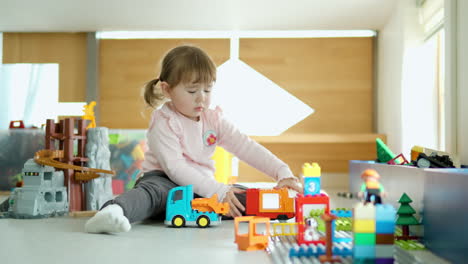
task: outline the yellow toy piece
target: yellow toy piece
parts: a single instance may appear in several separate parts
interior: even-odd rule
[[[302,176],[305,177],[320,177],[321,175],[321,169],[318,163],[315,162],[311,164],[309,163],[305,163],[302,168]]]
[[[376,226],[375,219],[355,219],[353,223],[353,232],[356,233],[375,233],[376,231]]]
[[[271,236],[284,236],[297,235],[297,227],[298,223],[273,223],[273,235]]]
[[[241,217],[237,217],[234,219],[235,233],[235,242],[238,246],[238,250],[248,251],[259,250],[263,250],[268,247],[270,231],[270,219],[266,217],[246,216]],[[239,233],[239,225],[243,222],[248,223],[248,233]],[[260,225],[264,223],[266,230],[264,234],[259,233],[257,229]]]
[[[215,179],[219,182],[226,184],[232,184],[236,183],[237,177],[233,177],[232,174],[232,163],[233,155],[222,148],[220,147],[216,147],[215,152],[212,158],[215,162]]]
[[[95,128],[96,126],[94,110],[96,103],[95,101],[91,101],[91,102],[83,107],[83,110],[84,114],[82,117],[83,120],[89,120],[91,121],[86,128],[87,129],[91,128]]]

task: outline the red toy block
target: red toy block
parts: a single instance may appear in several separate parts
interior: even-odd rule
[[[112,187],[113,193],[114,195],[118,195],[124,193],[124,182],[123,180],[113,179],[112,182]]]
[[[324,205],[325,207],[324,213],[329,215],[329,197],[322,193],[315,195],[308,195],[298,194],[296,198],[296,202],[295,206],[296,210],[296,221],[298,225],[297,243],[300,245],[304,244],[308,245],[309,244],[325,244],[325,238],[321,238],[320,240],[312,241],[306,241],[304,238],[304,233],[306,229],[306,224],[304,220],[304,216],[303,207],[305,205],[311,204],[315,204]]]

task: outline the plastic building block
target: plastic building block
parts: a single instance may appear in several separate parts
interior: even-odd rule
[[[345,243],[352,242],[353,240],[352,233],[349,231],[334,231],[334,235],[332,239],[333,241],[338,243],[345,242]]]
[[[333,247],[333,243],[332,239],[334,231],[332,227],[332,223],[337,217],[331,214],[327,213],[322,215],[322,219],[325,221],[326,225],[326,250],[325,255],[320,255],[319,259],[322,263],[327,262],[334,262],[339,260],[336,256],[333,256],[332,247]]]
[[[354,219],[375,219],[375,207],[374,205],[370,203],[366,204],[358,203],[354,208]]]
[[[335,221],[336,231],[352,231],[352,218],[347,218],[348,217],[344,218],[339,218],[336,220]]]
[[[377,204],[379,205],[375,205],[376,214],[375,218],[378,223],[380,221],[385,222],[395,222],[396,212],[395,208],[392,205],[388,204]]]
[[[375,259],[373,263],[378,264],[392,264],[394,263],[394,259],[392,258],[377,258],[379,259]]]
[[[388,147],[380,138],[376,138],[377,159],[380,162],[386,163],[395,157],[395,155]]]
[[[282,236],[297,235],[297,223],[273,223],[273,235],[271,236]],[[279,232],[278,230],[279,228]]]
[[[396,240],[394,244],[401,248],[407,250],[425,250],[425,246],[419,242],[418,241],[410,240]]]
[[[294,206],[294,199],[289,197],[288,191],[286,188],[278,189],[260,189],[255,188],[251,189],[246,189],[246,215],[260,216],[265,217],[272,219],[286,220],[295,217]]]
[[[375,257],[378,258],[393,258],[394,252],[394,246],[393,244],[391,245],[376,245],[375,248]]]
[[[402,165],[409,164],[408,160],[406,159],[402,153],[396,156],[392,159],[387,162],[387,164],[394,165]]]
[[[373,233],[355,233],[354,236],[354,244],[357,245],[375,245],[376,243],[376,235]]]
[[[242,217],[237,217],[234,219],[235,229],[235,243],[237,243],[239,250],[249,251],[258,250],[263,250],[267,248],[269,242],[270,226],[270,219],[266,217],[244,216]],[[239,224],[242,222],[248,222],[248,233],[244,234],[239,234]],[[265,224],[266,228],[266,234],[260,234],[256,231],[259,224]]]
[[[122,194],[124,191],[124,181],[122,180],[117,179],[113,179],[112,182],[112,190],[114,195]]]
[[[215,179],[219,182],[226,184],[228,184],[228,182],[232,175],[232,168],[234,164],[233,163],[233,155],[221,147],[217,146],[213,155],[212,158],[215,162]]]
[[[352,211],[353,210],[336,209],[335,210],[331,210],[330,213],[335,215],[336,216],[340,218],[351,218],[353,216]]]
[[[303,178],[304,186],[304,194],[307,195],[315,195],[320,194],[321,186],[321,178],[319,177],[305,177]]]
[[[219,214],[225,214],[229,212],[229,203],[223,203],[221,204],[217,202],[216,196],[211,198],[200,198],[194,199],[193,188],[192,184],[187,186],[181,186],[171,189],[168,194],[166,206],[166,218],[164,222],[167,225],[175,227],[191,226],[206,227],[213,225],[217,225],[221,223],[221,218]]]
[[[379,244],[392,244],[393,246],[395,239],[394,234],[381,234],[377,233],[375,234],[376,238],[376,243]]]
[[[355,245],[353,250],[354,256],[354,258],[358,259],[365,258],[375,258],[375,245]]]
[[[318,163],[305,163],[302,168],[302,174],[304,189],[304,194],[307,195],[313,195],[320,194],[321,186],[321,169]]]
[[[394,234],[395,227],[395,223],[393,222],[376,222],[376,233],[381,234]]]
[[[305,206],[309,210],[320,209],[324,209],[324,213],[329,213],[329,197],[324,194],[312,195],[308,195],[298,194],[295,201],[296,215],[296,221],[298,224],[298,231],[297,240],[298,244],[316,244],[318,243],[325,244],[325,240],[321,239],[317,241],[308,241],[304,239],[304,235],[307,227],[305,220],[310,212],[308,211],[304,212]]]
[[[400,206],[397,212],[396,213],[398,216],[396,223],[397,225],[401,225],[402,227],[402,236],[398,236],[395,238],[404,240],[413,239],[417,239],[418,237],[409,235],[409,226],[412,225],[418,225],[419,223],[415,217],[413,215],[417,212],[409,205],[412,201],[406,193],[403,193],[399,200]]]
[[[376,230],[375,225],[375,220],[371,219],[355,219],[353,225],[353,232],[358,233],[375,233]]]
[[[302,168],[302,176],[305,177],[321,177],[321,169],[319,165],[320,164],[313,162],[315,163],[309,164],[311,163],[305,163]]]
[[[10,121],[9,129],[24,129],[25,127],[24,122],[21,120],[16,120],[14,121]]]
[[[310,257],[322,255],[326,253],[325,245],[321,244],[312,244],[308,245],[302,244],[304,245],[296,245],[290,248],[289,253],[289,257],[293,258],[296,257],[300,258],[301,257]],[[352,243],[333,243],[332,251],[334,255],[345,256],[353,256]]]

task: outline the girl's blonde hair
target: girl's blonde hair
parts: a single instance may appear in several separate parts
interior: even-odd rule
[[[161,65],[161,71],[159,77],[148,82],[144,87],[144,92],[143,96],[147,105],[153,108],[156,108],[163,103],[166,99],[160,87],[157,86],[157,82],[162,81],[167,82],[171,88],[176,86],[180,83],[213,83],[216,79],[216,68],[215,64],[205,51],[195,46],[189,45],[183,45],[172,49],[163,58]]]

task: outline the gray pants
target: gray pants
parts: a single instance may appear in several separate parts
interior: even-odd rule
[[[166,202],[169,190],[178,186],[178,185],[171,181],[163,171],[151,171],[146,173],[136,181],[134,188],[107,202],[103,205],[101,209],[111,204],[117,204],[123,208],[124,215],[127,217],[130,223],[144,220],[150,218],[159,218],[165,215]],[[245,194],[235,194],[241,203],[245,206],[246,202],[246,198]],[[246,187],[239,185],[235,185],[233,186],[242,189],[246,189]],[[195,194],[195,198],[199,198],[201,196]]]

